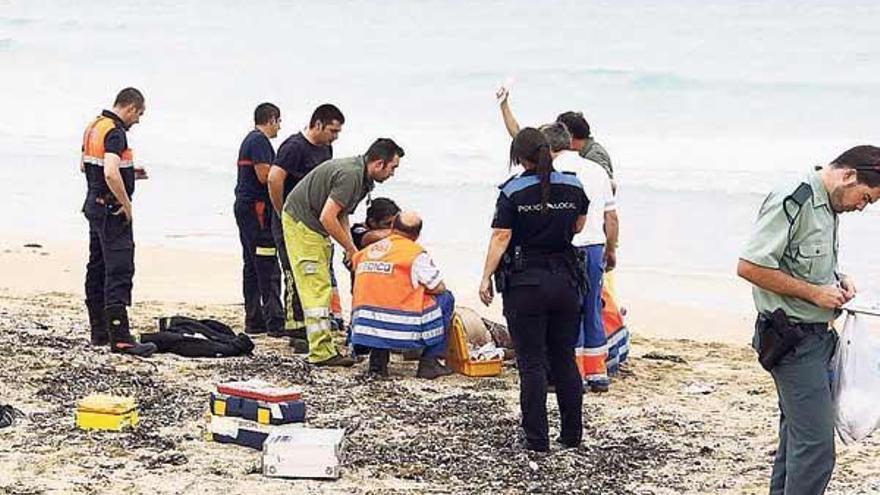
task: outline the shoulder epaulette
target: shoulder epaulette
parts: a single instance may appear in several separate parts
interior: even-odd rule
[[[795,190],[794,192],[783,199],[782,208],[789,224],[788,237],[784,254],[794,259],[792,247],[792,229],[794,228],[795,222],[806,202],[812,198],[813,192],[812,188],[807,182],[802,182]],[[788,205],[793,202],[795,205],[794,211],[789,211]]]
[[[507,179],[502,183],[499,186],[498,184],[498,189],[504,189],[505,186],[513,180],[519,176],[517,175],[513,175]]]
[[[513,177],[503,184],[500,188],[502,192],[505,196],[509,197],[518,192],[529,187],[540,183],[540,178],[535,175],[530,175],[526,176],[518,175]]]
[[[799,206],[803,206],[809,198],[810,199],[813,193],[812,188],[808,183],[802,182],[797,188],[790,196],[792,200],[796,202]]]
[[[812,197],[813,191],[811,186],[807,182],[802,182],[795,190],[795,191],[783,200],[783,210],[791,223],[798,215],[803,205]],[[788,206],[789,202],[793,202],[796,206],[796,210],[792,212],[789,211]]]
[[[564,184],[582,189],[584,187],[580,181],[575,172],[562,172],[560,173],[554,170],[550,175],[551,179],[551,182],[559,184]]]

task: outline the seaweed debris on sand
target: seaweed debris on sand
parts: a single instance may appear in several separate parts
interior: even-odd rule
[[[481,379],[453,376],[429,382],[413,378],[415,363],[394,358],[389,379],[374,379],[364,374],[365,364],[346,370],[313,368],[283,340],[257,335],[254,356],[222,359],[188,359],[166,354],[138,360],[89,346],[84,310],[75,296],[56,293],[22,297],[0,292],[0,403],[11,405],[27,414],[0,432],[0,493],[205,493],[248,494],[260,491],[339,494],[536,493],[764,493],[775,446],[776,408],[772,383],[745,346],[636,338],[632,358],[607,394],[584,396],[584,443],[578,450],[555,447],[547,454],[522,451],[518,442],[518,382],[515,369],[508,366],[499,377]],[[208,394],[217,382],[253,378],[303,388],[309,426],[346,429],[343,477],[335,482],[262,478],[259,451],[205,441]],[[135,397],[141,420],[136,429],[119,433],[77,430],[73,423],[75,401],[95,391]],[[876,491],[880,444],[876,439],[841,450],[829,494]],[[131,313],[137,331],[150,328],[153,316],[178,313],[217,318],[241,326],[240,307],[149,302],[136,304]],[[714,392],[705,396],[685,393],[687,383],[711,383]],[[557,434],[558,412],[553,394],[548,399],[552,439]]]

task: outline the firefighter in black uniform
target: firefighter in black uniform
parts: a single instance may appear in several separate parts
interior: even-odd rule
[[[271,228],[271,206],[267,184],[270,167],[275,159],[275,152],[270,140],[276,137],[281,127],[280,109],[272,103],[260,103],[254,111],[254,128],[247,135],[240,146],[238,158],[238,173],[235,191],[234,214],[239,231],[243,258],[242,285],[245,313],[245,332],[253,334],[269,332],[274,335],[282,335],[285,327],[284,312],[281,299],[281,272]]]
[[[549,144],[542,134],[534,128],[525,128],[518,133],[511,144],[510,161],[523,167],[526,171],[501,185],[492,226],[493,230],[479,292],[482,302],[488,306],[493,299],[492,277],[494,273],[497,291],[503,295],[504,312],[515,347],[520,379],[520,401],[526,449],[537,451],[549,451],[546,405],[548,365],[554,383],[561,417],[560,435],[556,440],[565,447],[577,448],[582,438],[582,381],[576,366],[574,355],[580,317],[580,301],[586,282],[577,253],[571,243],[574,234],[582,229],[586,221],[588,200],[576,176],[553,171]]]
[[[145,109],[143,93],[134,88],[125,88],[117,96],[112,111],[105,110],[88,125],[84,134],[80,166],[87,179],[87,194],[83,207],[83,211],[89,223],[89,259],[86,273],[85,292],[93,345],[110,345],[111,351],[148,357],[157,349],[153,343],[139,344],[130,334],[127,308],[131,303],[132,282],[134,271],[134,251],[131,198],[134,191],[136,178],[146,178],[144,171],[133,166],[132,152],[127,143],[126,131],[138,122]]]

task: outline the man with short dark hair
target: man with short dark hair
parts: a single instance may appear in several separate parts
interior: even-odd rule
[[[291,335],[291,343],[293,347],[303,350],[307,349],[304,319],[300,302],[286,249],[281,221],[281,212],[285,199],[299,181],[313,169],[333,156],[332,143],[337,139],[345,121],[343,114],[337,107],[331,104],[323,104],[316,108],[311,117],[308,128],[289,137],[279,147],[277,156],[269,171],[268,180],[268,190],[274,211],[272,218],[272,232],[284,275],[284,290],[285,332]]]
[[[359,250],[376,241],[389,235],[395,218],[401,211],[397,204],[389,198],[379,197],[381,198],[373,198],[366,212],[366,217],[364,222],[352,225],[351,232],[353,240],[357,249]]]
[[[134,169],[132,150],[128,146],[126,132],[139,121],[145,110],[145,101],[141,92],[134,88],[125,88],[117,95],[112,111],[105,110],[88,125],[84,134],[80,167],[87,179],[87,194],[82,210],[89,223],[89,254],[85,282],[86,304],[88,311],[92,345],[110,345],[111,351],[145,357],[156,351],[156,345],[139,343],[131,336],[127,308],[131,303],[134,268],[134,251],[131,198],[134,192],[136,179],[147,178],[142,169]]]
[[[761,206],[753,232],[738,261],[737,274],[753,284],[753,297],[758,314],[752,345],[758,353],[761,365],[770,372],[775,382],[780,410],[779,441],[770,484],[770,494],[823,494],[831,477],[835,461],[834,420],[829,365],[839,337],[831,325],[840,307],[855,296],[856,288],[852,278],[837,272],[839,214],[863,209],[880,198],[880,147],[858,146],[847,151],[828,165],[810,173],[797,182],[783,185],[769,194]]]
[[[581,112],[568,111],[561,114],[557,117],[557,122],[561,122],[568,128],[572,135],[572,148],[579,153],[581,157],[597,163],[606,171],[613,187],[615,185],[614,178],[614,172],[611,160],[607,151],[592,137],[590,125],[586,120]]]
[[[422,350],[417,373],[418,378],[433,379],[453,372],[439,361],[445,355],[446,345],[445,335],[451,321],[454,308],[454,298],[446,288],[442,275],[425,250],[417,243],[422,227],[422,220],[414,211],[404,211],[395,217],[390,235],[374,243],[355,254],[352,260],[355,277],[353,286],[351,340],[355,346],[371,347],[368,373],[384,376],[388,375],[387,367],[391,350]]]
[[[351,236],[349,218],[359,204],[370,192],[376,182],[382,183],[393,175],[405,153],[392,139],[380,138],[371,145],[365,155],[331,160],[312,170],[294,188],[285,200],[282,216],[282,223],[287,250],[304,314],[309,348],[309,362],[321,366],[351,366],[354,361],[339,354],[333,342],[330,320],[330,304],[332,296],[331,265],[332,237],[344,250],[347,263],[357,250]]]
[[[243,261],[243,292],[245,311],[245,333],[283,332],[284,316],[280,298],[280,271],[278,266],[277,253],[271,231],[271,209],[266,185],[270,167],[276,156],[270,140],[276,137],[280,128],[281,117],[279,108],[272,103],[261,103],[254,111],[254,128],[244,139],[240,147],[238,158],[238,176],[235,192],[234,212],[239,231]]]

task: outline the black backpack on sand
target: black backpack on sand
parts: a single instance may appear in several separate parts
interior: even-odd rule
[[[196,319],[182,316],[158,317],[159,332],[142,334],[140,338],[142,343],[152,342],[156,345],[160,353],[167,352],[176,354],[186,357],[230,357],[248,355],[253,351],[254,345],[250,337],[244,334],[235,334],[229,326],[219,321],[208,319]]]

